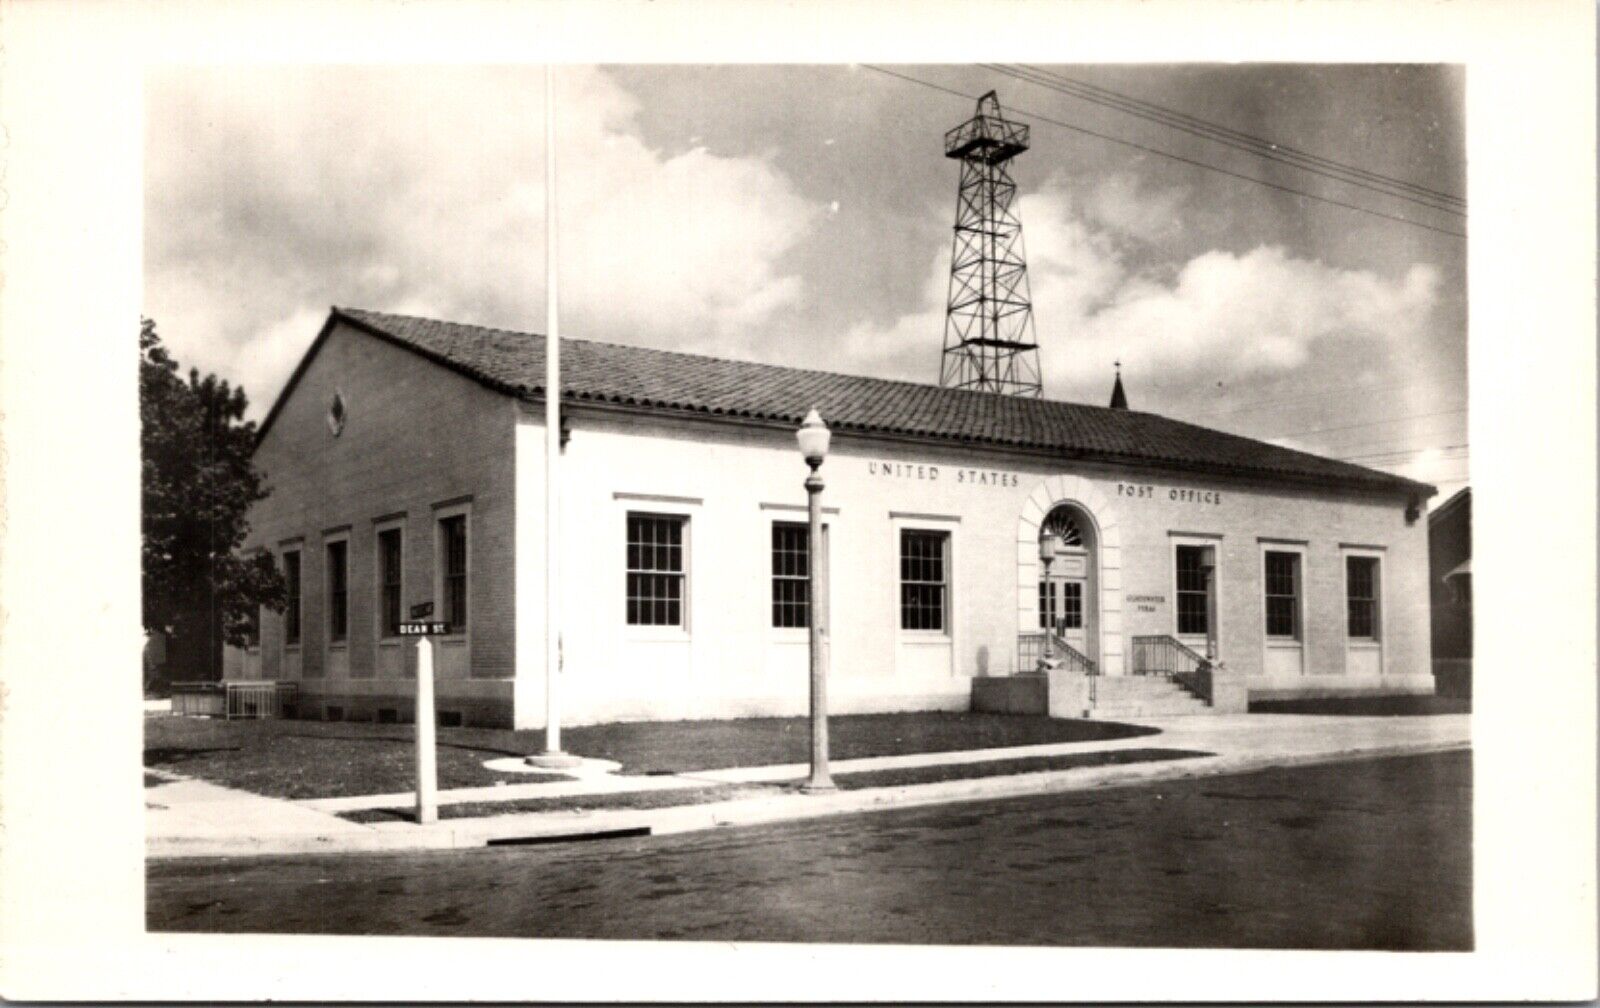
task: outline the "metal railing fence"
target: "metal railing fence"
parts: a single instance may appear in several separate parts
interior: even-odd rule
[[[205,716],[246,719],[277,718],[295,715],[298,698],[298,684],[263,680],[226,680],[219,682],[176,682],[172,684],[172,711],[174,715]]]
[[[1051,656],[1061,662],[1061,667],[1067,670],[1094,675],[1098,673],[1097,664],[1079,651],[1059,635],[1051,635]],[[1046,631],[1019,634],[1018,641],[1017,672],[1022,673],[1035,671],[1042,655]]]

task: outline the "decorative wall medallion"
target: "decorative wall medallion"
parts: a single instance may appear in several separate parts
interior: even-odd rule
[[[336,390],[331,400],[327,415],[327,423],[332,434],[336,437],[342,433],[347,419],[347,408],[341,392]]]

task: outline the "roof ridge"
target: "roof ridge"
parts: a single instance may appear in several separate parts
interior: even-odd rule
[[[914,382],[564,336],[561,341],[578,351],[563,370],[562,397],[728,417],[798,420],[808,406],[824,406],[835,429],[1040,450],[1061,458],[1139,463],[1208,473],[1383,490],[1430,497],[1436,490],[1428,484],[1392,473],[1149,412],[1054,399],[1014,397]],[[384,339],[500,392],[523,397],[545,395],[540,365],[547,335],[368,309],[333,306],[327,323],[263,423],[261,437],[303,371],[339,321]]]
[[[698,361],[733,362],[742,366],[762,368],[794,374],[814,375],[868,382],[880,385],[902,387],[968,397],[981,397],[981,401],[989,402],[994,394],[969,389],[951,388],[929,383],[759,361],[751,361],[680,350],[673,350],[645,345],[620,343],[581,337],[561,336],[562,344],[581,344]],[[451,322],[427,316],[411,315],[334,305],[333,311],[355,318],[368,316],[474,329],[511,336],[547,339],[547,334],[466,323]],[[1096,412],[1111,413],[1112,408],[1068,400],[1041,397],[1031,401]],[[1118,414],[1142,414],[1180,423],[1172,418],[1142,410],[1116,409]]]

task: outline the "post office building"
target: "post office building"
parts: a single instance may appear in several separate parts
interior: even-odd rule
[[[1143,412],[782,367],[581,340],[562,340],[559,572],[562,722],[801,714],[808,704],[809,579],[815,564],[827,563],[830,708],[837,713],[980,707],[1108,716],[1141,697],[1150,710],[1237,710],[1246,698],[1431,691],[1427,524],[1419,519],[1429,485]],[[445,721],[537,727],[544,721],[544,338],[534,335],[351,309],[335,309],[263,422],[255,458],[273,492],[253,510],[248,548],[273,555],[291,586],[285,613],[263,612],[257,643],[228,653],[226,676],[295,682],[309,717],[408,719],[416,650],[396,629],[413,606],[428,602],[450,631],[436,640],[437,705]],[[831,429],[820,550],[810,544],[796,427],[813,407]]]

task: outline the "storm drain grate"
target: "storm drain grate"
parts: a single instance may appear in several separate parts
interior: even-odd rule
[[[538,845],[646,836],[651,835],[652,829],[648,826],[642,826],[569,834],[492,838],[486,841],[486,846]]]

